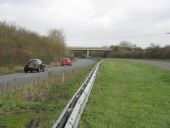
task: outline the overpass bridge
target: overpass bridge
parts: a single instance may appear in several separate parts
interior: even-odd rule
[[[86,51],[86,57],[90,57],[89,56],[90,51],[102,51],[109,52],[110,50],[110,48],[104,47],[68,47],[67,50],[70,51]]]

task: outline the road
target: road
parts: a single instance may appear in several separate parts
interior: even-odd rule
[[[46,69],[46,71],[45,72],[33,73],[20,73],[8,75],[0,76],[0,89],[4,89],[3,90],[8,88],[11,87],[19,85],[23,85],[28,84],[34,82],[32,81],[43,80],[48,79],[49,76],[58,75],[64,72],[70,72],[70,71],[79,69],[84,68],[92,64],[95,64],[96,62],[95,60],[85,59],[80,59],[78,60],[71,65],[73,66],[59,66]]]
[[[134,62],[136,62],[146,64],[160,68],[166,70],[170,70],[170,61],[156,60],[149,60],[135,59],[126,59]]]

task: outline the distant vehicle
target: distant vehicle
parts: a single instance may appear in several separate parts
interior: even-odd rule
[[[24,72],[26,73],[30,71],[30,72],[37,71],[38,72],[43,71],[44,72],[45,65],[44,65],[42,60],[38,59],[29,59],[25,65],[24,68]]]
[[[88,58],[87,57],[87,55],[85,54],[81,54],[81,58],[84,59]]]
[[[66,65],[71,66],[72,64],[72,62],[70,58],[62,58],[60,62],[61,67],[62,66]]]

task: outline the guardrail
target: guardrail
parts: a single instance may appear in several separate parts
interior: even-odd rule
[[[65,108],[52,128],[77,128],[77,127],[79,123],[80,118],[85,106],[91,91],[97,72],[99,66],[102,61],[100,62],[98,62],[92,70],[91,72],[85,80],[81,86],[66,106]]]

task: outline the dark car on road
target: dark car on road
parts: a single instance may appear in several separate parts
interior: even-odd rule
[[[37,71],[37,72],[44,71],[45,66],[42,60],[38,59],[29,59],[25,65],[24,68],[24,72],[26,73],[30,71],[30,72]]]
[[[62,66],[66,65],[71,66],[72,64],[72,62],[70,58],[62,58],[60,62],[61,67]]]

